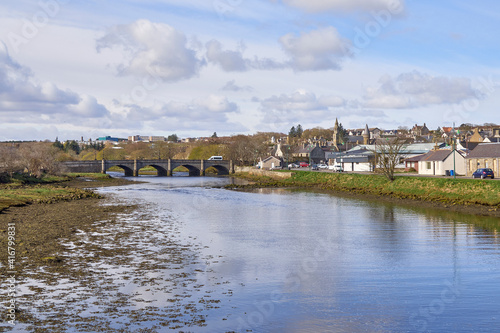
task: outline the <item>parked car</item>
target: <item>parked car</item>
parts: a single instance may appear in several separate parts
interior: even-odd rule
[[[328,165],[324,164],[325,163],[320,163],[319,165],[318,163],[318,168],[321,169],[328,169]]]
[[[288,168],[298,168],[301,166],[297,163],[290,163],[288,166]]]
[[[482,178],[480,179],[489,178],[494,179],[494,174],[492,169],[488,168],[479,168],[481,169],[477,169],[472,175],[473,178]]]
[[[342,165],[338,164],[340,165],[335,165],[334,167],[334,171],[337,172],[343,172],[343,170]]]
[[[308,163],[304,162],[300,162],[300,167],[307,167],[310,165]]]
[[[314,164],[311,166],[311,170],[319,170],[319,169],[318,165]]]

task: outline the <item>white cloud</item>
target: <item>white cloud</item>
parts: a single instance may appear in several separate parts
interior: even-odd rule
[[[337,30],[333,27],[327,27],[305,33],[303,33],[298,37],[290,33],[280,38],[280,42],[283,48],[291,57],[290,65],[294,70],[301,71],[312,71],[336,69],[340,69],[340,64],[342,60],[350,54],[349,50],[351,46],[351,42],[341,37]]]
[[[282,0],[285,4],[302,9],[309,12],[339,11],[346,12],[360,11],[389,10],[391,13],[396,14],[403,12],[404,8],[404,0]]]
[[[235,80],[232,80],[227,82],[226,83],[221,89],[221,90],[226,91],[231,91],[235,92],[244,91],[251,91],[255,90],[251,87],[249,86],[237,86]]]
[[[97,42],[97,50],[116,47],[120,48],[126,53],[126,58],[117,69],[122,74],[142,76],[152,76],[160,78],[166,81],[176,81],[184,79],[188,79],[198,75],[199,70],[203,63],[196,55],[196,51],[187,47],[187,39],[185,35],[167,24],[157,23],[153,23],[148,20],[139,20],[135,22],[127,25],[118,25],[113,27],[101,38]]]
[[[244,60],[241,52],[235,51],[222,50],[222,44],[214,39],[206,44],[207,51],[206,54],[208,60],[220,66],[223,70],[228,71],[243,71],[247,70],[247,65],[245,60]]]
[[[69,120],[75,121],[76,120],[81,123],[91,118],[105,117],[109,115],[108,111],[103,105],[99,104],[95,98],[91,96],[82,96],[70,90],[63,90],[59,88],[52,82],[39,82],[30,69],[19,64],[12,59],[5,48],[0,50],[0,118],[3,123],[42,122],[62,123]]]
[[[237,104],[229,101],[226,97],[215,95],[211,95],[206,97],[193,100],[189,102],[170,101],[165,103],[159,103],[150,107],[145,107],[134,104],[120,105],[126,112],[122,117],[117,119],[123,128],[139,128],[148,127],[157,130],[161,130],[180,131],[184,130],[217,131],[245,131],[249,129],[238,123],[231,122],[228,116],[232,114],[236,114],[240,112],[239,108]]]
[[[395,109],[425,107],[424,106],[447,104],[457,104],[469,99],[481,99],[483,94],[479,91],[472,88],[471,80],[467,78],[454,77],[434,76],[416,71],[408,73],[404,73],[395,78],[387,75],[382,77],[379,81],[379,86],[375,88],[371,87],[367,88],[364,98],[364,105],[368,107],[377,108],[391,108]]]
[[[257,69],[268,70],[284,68],[284,65],[277,62],[272,59],[266,58],[260,58],[256,56],[252,59],[244,58],[242,51],[223,50],[222,44],[216,40],[212,40],[205,44],[207,49],[206,56],[208,61],[221,67],[224,71],[229,72],[239,71],[241,72],[253,69]]]
[[[303,90],[298,90],[293,93],[288,95],[282,94],[279,96],[275,95],[260,102],[263,110],[274,110],[283,112],[294,111],[311,111],[326,110],[333,107],[341,107],[345,105],[344,99],[336,96],[328,96],[318,97],[313,93]]]

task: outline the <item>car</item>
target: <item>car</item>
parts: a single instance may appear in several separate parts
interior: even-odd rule
[[[318,168],[321,169],[328,169],[328,165],[324,164],[325,163],[320,163],[319,165],[318,163]]]
[[[311,170],[319,170],[319,169],[318,165],[314,164],[311,166]]]
[[[472,175],[473,178],[479,178],[484,179],[490,177],[488,178],[494,179],[494,174],[492,169],[488,168],[479,168],[481,169],[477,169]]]
[[[343,170],[342,165],[335,165],[334,167],[334,171],[337,172],[343,172]]]
[[[300,162],[300,167],[307,167],[310,165],[308,163],[304,162]]]
[[[301,166],[297,163],[290,163],[288,166],[288,168],[298,168]]]

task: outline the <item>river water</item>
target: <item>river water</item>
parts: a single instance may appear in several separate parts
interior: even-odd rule
[[[499,219],[469,216],[440,211],[425,210],[314,192],[271,189],[248,191],[234,191],[217,188],[235,180],[221,177],[140,177],[145,182],[122,187],[99,189],[117,201],[139,203],[143,211],[154,218],[140,221],[142,230],[134,241],[134,247],[148,250],[149,256],[138,260],[145,262],[161,261],[166,258],[160,240],[164,238],[184,249],[179,267],[144,266],[143,277],[124,278],[134,264],[107,266],[110,282],[124,286],[114,295],[128,295],[128,306],[145,314],[141,323],[118,314],[109,327],[117,330],[126,324],[130,332],[148,328],[152,331],[215,332],[500,332],[500,236],[498,232]],[[130,223],[130,228],[136,228],[138,222]],[[146,311],[157,314],[146,317]],[[129,228],[125,222],[120,228]]]

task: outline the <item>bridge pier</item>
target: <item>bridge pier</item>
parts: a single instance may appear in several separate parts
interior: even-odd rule
[[[137,159],[134,159],[134,163],[133,172],[132,176],[134,177],[138,177],[139,175],[139,170],[137,166]]]
[[[166,176],[168,177],[172,177],[171,159],[168,159],[167,164],[167,171]]]
[[[101,165],[101,172],[102,174],[106,174],[106,162],[103,158]]]
[[[199,175],[201,176],[205,176],[205,165],[204,160],[201,160],[200,174]]]

